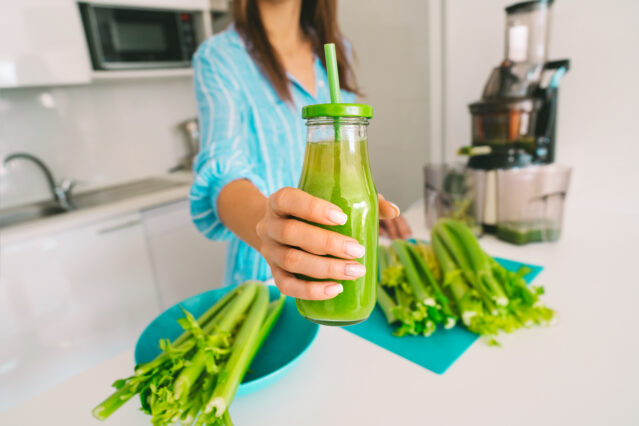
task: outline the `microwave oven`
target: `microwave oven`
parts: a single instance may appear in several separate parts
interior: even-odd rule
[[[120,70],[170,68],[186,68],[191,66],[191,58],[197,47],[196,33],[194,20],[196,13],[190,11],[112,6],[84,3],[79,3],[79,5],[94,70]]]

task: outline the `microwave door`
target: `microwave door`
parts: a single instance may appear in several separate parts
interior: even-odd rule
[[[94,66],[98,69],[108,70],[186,67],[190,66],[190,58],[184,56],[182,39],[183,37],[179,13],[172,11],[163,11],[148,9],[116,8],[93,6],[89,10],[90,14],[89,21],[91,28],[92,39],[91,43],[95,54]]]

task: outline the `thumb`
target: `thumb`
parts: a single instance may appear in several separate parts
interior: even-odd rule
[[[392,219],[397,217],[400,215],[400,211],[399,207],[395,204],[386,200],[382,194],[378,194],[380,219]]]

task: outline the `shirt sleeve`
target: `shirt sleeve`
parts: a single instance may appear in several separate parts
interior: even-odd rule
[[[237,179],[248,179],[264,193],[266,193],[264,181],[254,170],[258,160],[253,158],[248,145],[248,133],[246,100],[230,68],[231,64],[225,61],[225,57],[213,47],[204,45],[198,50],[193,59],[195,93],[198,107],[200,134],[200,151],[194,162],[194,181],[189,194],[192,220],[199,231],[208,238],[216,240],[228,240],[233,234],[220,220],[217,207],[218,196],[224,186]]]

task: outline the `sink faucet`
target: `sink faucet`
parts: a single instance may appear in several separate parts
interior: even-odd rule
[[[10,162],[16,159],[22,159],[31,161],[39,167],[43,173],[45,177],[54,200],[60,207],[66,210],[71,210],[74,208],[70,201],[70,195],[75,182],[66,178],[59,183],[56,183],[52,173],[43,161],[31,154],[18,152],[8,155],[4,160],[3,164],[6,165]]]
[[[198,120],[197,118],[192,118],[181,123],[179,127],[184,133],[186,137],[185,141],[186,151],[185,157],[179,162],[179,164],[169,169],[168,172],[173,173],[179,171],[192,171],[193,162],[199,150],[199,137],[200,139]]]

